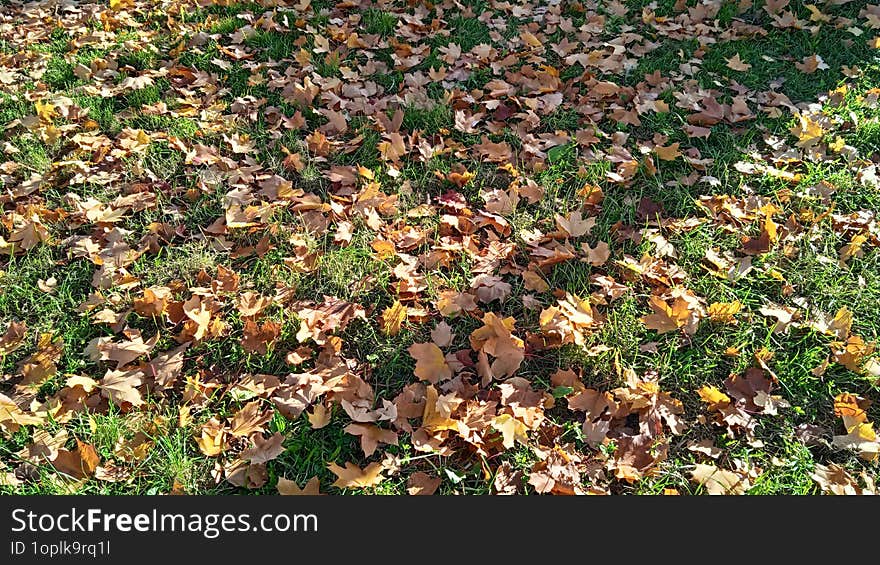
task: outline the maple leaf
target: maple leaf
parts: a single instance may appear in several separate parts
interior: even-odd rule
[[[91,341],[86,351],[95,360],[104,360],[115,361],[118,369],[130,363],[142,355],[149,353],[155,346],[158,341],[159,337],[158,333],[145,343],[139,331],[135,331],[129,333],[131,340],[115,342],[110,341],[106,342],[98,338]]]
[[[144,289],[143,296],[134,300],[133,305],[135,312],[142,316],[159,318],[164,314],[169,302],[171,295],[171,290],[167,287],[152,287]]]
[[[586,254],[586,261],[596,267],[604,265],[608,260],[611,254],[611,248],[606,242],[598,241],[594,249],[586,244],[581,244],[581,248]]]
[[[245,406],[230,418],[230,426],[229,433],[235,436],[248,436],[255,432],[262,432],[265,424],[271,420],[272,416],[271,411],[262,411],[260,407],[260,402],[255,400],[246,404]]]
[[[860,373],[866,372],[866,368],[862,365],[867,361],[872,361],[867,358],[875,351],[875,343],[867,343],[860,336],[852,335],[844,341],[837,341],[831,342],[832,354],[832,360],[844,366],[848,369],[855,372]]]
[[[295,481],[289,480],[283,477],[279,477],[276,487],[278,494],[283,495],[304,496],[310,496],[321,495],[320,488],[320,483],[318,477],[312,477],[301,489]]]
[[[867,485],[863,488],[859,483],[857,479],[850,474],[845,468],[837,464],[833,463],[826,466],[817,463],[811,476],[821,488],[823,492],[841,496],[850,495],[877,494],[873,481],[866,481]]]
[[[313,411],[307,415],[310,425],[312,429],[319,429],[324,427],[329,424],[331,417],[330,411],[322,404],[317,404],[313,409]]]
[[[381,327],[384,334],[391,336],[397,335],[400,332],[402,323],[407,319],[407,308],[401,304],[399,300],[383,311],[381,318],[382,322]]]
[[[0,428],[8,432],[13,433],[19,430],[20,426],[25,425],[43,425],[44,419],[25,412],[10,398],[0,393]]]
[[[10,251],[4,251],[8,244],[0,238],[0,250],[9,254],[13,248],[17,253],[27,251],[34,248],[41,243],[47,243],[51,241],[51,237],[46,227],[42,224],[37,216],[26,219],[16,228],[10,233],[9,243],[14,245],[9,245]]]
[[[526,290],[541,292],[547,291],[550,287],[541,275],[531,270],[523,271],[522,276]],[[582,246],[586,244],[582,244]]]
[[[671,307],[660,296],[652,295],[649,299],[649,305],[654,313],[640,318],[647,328],[658,331],[661,334],[676,330],[687,326],[688,333],[693,334],[696,328],[695,324],[689,323],[692,318],[692,313],[689,303],[683,299],[677,298]]]
[[[770,306],[761,307],[759,311],[762,315],[775,318],[777,321],[773,327],[773,333],[786,333],[789,327],[799,316],[798,309],[793,307]]]
[[[679,143],[675,142],[666,147],[662,146],[655,146],[653,150],[661,160],[668,161],[672,161],[683,155],[679,150]]]
[[[818,70],[825,70],[830,68],[819,55],[814,54],[806,57],[800,62],[795,62],[795,67],[802,72],[806,74],[810,74],[814,73]]]
[[[119,145],[124,150],[123,154],[131,152],[140,153],[145,153],[150,145],[152,140],[148,133],[141,129],[124,128],[118,137]]]
[[[576,210],[567,215],[569,217],[564,217],[558,214],[555,217],[557,227],[568,237],[578,238],[588,233],[595,225],[596,219],[592,217],[584,219],[580,211]]]
[[[282,445],[285,438],[282,433],[277,432],[268,438],[263,438],[261,434],[257,434],[253,436],[254,447],[246,449],[241,452],[241,457],[255,464],[264,463],[275,459],[286,450]]]
[[[267,307],[272,303],[272,299],[261,295],[261,294],[248,291],[238,296],[236,303],[236,307],[238,311],[243,318],[252,318],[256,317]]]
[[[384,468],[381,462],[375,462],[368,465],[363,469],[350,462],[346,462],[344,468],[339,466],[333,461],[328,464],[328,469],[336,475],[337,479],[332,485],[341,488],[367,488],[375,486],[382,482],[386,478],[382,475]]]
[[[373,454],[380,443],[391,445],[398,445],[398,437],[396,433],[390,430],[384,430],[372,424],[364,424],[354,423],[347,426],[343,431],[356,436],[360,436],[361,448],[366,458]]]
[[[451,290],[440,291],[436,304],[436,307],[443,316],[454,316],[463,312],[469,312],[477,309],[477,306],[474,295],[467,293],[463,293]]]
[[[50,102],[45,102],[41,100],[38,100],[34,102],[37,115],[42,121],[51,123],[57,115],[55,106]]]
[[[211,311],[198,295],[194,295],[183,304],[183,312],[191,321],[195,323],[195,329],[192,335],[193,339],[197,341],[203,339],[209,330],[209,325],[211,321],[212,315]]]
[[[710,495],[719,495],[742,494],[750,488],[750,483],[747,477],[744,477],[736,473],[710,465],[701,464],[697,464],[691,472],[691,479],[703,486]]]
[[[506,142],[503,141],[498,143],[491,142],[488,137],[484,135],[480,144],[476,144],[472,146],[476,153],[490,162],[501,162],[510,161],[513,154],[511,146]]]
[[[61,358],[64,348],[63,339],[48,332],[39,335],[37,347],[37,351],[27,357],[18,363],[18,370],[24,378],[19,385],[31,387],[37,387],[41,386],[57,373],[57,363]]]
[[[528,440],[527,432],[528,430],[527,426],[511,415],[505,413],[494,417],[492,421],[492,426],[502,433],[502,443],[505,449],[510,449],[514,447],[516,440],[523,444],[527,444]]]
[[[451,327],[444,321],[440,321],[430,333],[432,341],[434,344],[441,348],[450,346],[455,336],[454,335]]]
[[[748,71],[753,66],[741,60],[739,53],[735,53],[733,57],[725,59],[726,61],[726,66],[731,69],[737,71]]]
[[[137,368],[132,370],[108,370],[98,385],[101,390],[103,395],[119,406],[124,406],[124,403],[129,403],[134,406],[140,406],[144,402],[137,388],[143,384],[143,372]]]
[[[834,402],[834,414],[843,419],[846,435],[834,435],[832,445],[836,447],[856,450],[861,458],[870,461],[877,459],[880,454],[880,443],[873,427],[873,423],[868,421],[866,410],[870,402],[848,393],[841,393],[836,396]]]
[[[243,326],[241,344],[243,349],[250,353],[255,353],[261,355],[266,355],[280,335],[281,331],[281,324],[271,321],[265,321],[260,324],[250,319],[246,319]]]
[[[502,303],[510,293],[512,289],[511,285],[503,281],[500,277],[482,274],[474,278],[471,283],[471,287],[480,302],[487,303],[497,300]]]
[[[83,479],[94,475],[97,468],[100,463],[100,457],[93,446],[77,439],[76,446],[74,450],[59,449],[56,456],[51,462],[54,468],[60,472],[70,476],[76,479]]]
[[[182,373],[184,362],[184,354],[190,345],[189,341],[174,349],[159,355],[147,363],[144,369],[145,375],[152,377],[158,386],[164,388],[172,388]]]
[[[731,399],[725,394],[714,386],[708,385],[704,385],[697,391],[702,401],[708,404],[710,410],[717,410],[721,407],[725,407],[731,403]]]
[[[196,439],[198,445],[201,452],[209,457],[217,456],[225,450],[225,441],[226,431],[221,422],[215,417],[213,417],[201,427],[200,434]]]
[[[819,143],[825,134],[825,131],[820,123],[814,120],[808,115],[801,112],[798,116],[798,123],[790,129],[791,133],[798,138],[797,147],[808,148],[813,146]]]
[[[421,379],[429,382],[435,384],[442,380],[446,380],[452,378],[452,371],[448,364],[442,351],[433,343],[414,343],[408,348],[408,352],[412,358],[416,360],[415,375]]]
[[[707,309],[707,313],[711,321],[726,324],[736,324],[737,322],[735,316],[742,309],[742,305],[738,300],[730,303],[715,302],[709,305]]]
[[[513,334],[515,319],[511,317],[501,318],[491,312],[487,312],[483,318],[484,326],[473,331],[469,338],[472,349],[486,355],[490,355],[494,357],[488,372],[484,371],[482,375],[484,383],[488,384],[492,378],[501,379],[513,375],[523,362],[525,355],[525,344],[521,339]]]

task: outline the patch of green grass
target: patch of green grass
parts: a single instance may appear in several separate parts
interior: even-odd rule
[[[367,33],[387,37],[392,35],[398,23],[398,19],[396,15],[373,8],[366,9],[362,16],[361,24]]]

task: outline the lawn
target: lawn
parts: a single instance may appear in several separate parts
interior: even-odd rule
[[[105,2],[0,2],[0,492],[24,494],[823,494],[874,493],[880,443],[873,430],[880,380],[880,227],[880,7],[861,0],[673,0],[498,2],[113,0]]]

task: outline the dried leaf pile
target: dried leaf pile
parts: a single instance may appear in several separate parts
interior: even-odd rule
[[[330,492],[553,494],[811,492],[873,494],[880,443],[873,428],[878,380],[878,172],[880,7],[856,0],[615,2],[429,2],[124,0],[94,3],[48,0],[6,5],[0,12],[0,206],[0,270],[0,483],[8,492],[227,492],[236,488],[295,494]],[[773,45],[808,51],[776,57]]]

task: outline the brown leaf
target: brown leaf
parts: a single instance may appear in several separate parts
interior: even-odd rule
[[[261,434],[257,434],[253,437],[254,447],[246,449],[241,452],[241,458],[245,459],[257,464],[267,462],[275,459],[286,450],[282,445],[285,438],[279,431],[268,438],[263,438]]]
[[[741,60],[739,53],[737,53],[732,57],[726,59],[726,66],[732,70],[744,72],[749,70],[753,66]]]
[[[862,488],[856,479],[843,467],[837,464],[832,463],[827,466],[816,463],[814,471],[811,476],[825,493],[843,496],[850,495],[877,494],[874,486],[873,481],[869,482],[866,488]]]
[[[229,433],[235,436],[248,436],[255,432],[263,432],[265,424],[271,420],[272,416],[271,411],[263,411],[260,406],[260,402],[256,400],[248,403],[230,419],[230,426]]]
[[[144,402],[138,389],[143,383],[143,372],[138,369],[126,370],[128,371],[108,370],[98,385],[102,392],[102,395],[106,397],[115,404],[121,407],[128,403],[134,406],[140,406]]]
[[[372,424],[366,424],[354,423],[347,426],[343,431],[356,436],[360,436],[361,440],[361,449],[363,450],[365,457],[370,457],[375,451],[379,443],[398,446],[398,437],[396,433],[390,430],[382,429]]]
[[[7,327],[6,331],[0,339],[0,358],[4,357],[21,346],[24,341],[27,331],[27,327],[25,323],[11,321]]]
[[[250,319],[246,319],[243,326],[241,344],[243,349],[249,353],[261,355],[266,355],[277,340],[280,335],[282,329],[281,324],[268,320],[265,321],[260,324]]]
[[[55,459],[52,460],[52,464],[55,469],[76,479],[81,479],[93,476],[100,462],[100,458],[93,446],[76,439],[77,447],[71,451],[64,449],[59,449]]]
[[[454,335],[450,326],[444,321],[440,321],[437,325],[431,332],[431,339],[434,344],[441,348],[450,346],[454,338]]]
[[[602,241],[598,241],[595,248],[590,247],[586,244],[582,244],[581,248],[587,255],[586,259],[591,265],[596,267],[604,265],[608,260],[611,254],[611,250],[609,245]]]
[[[433,495],[440,485],[442,481],[439,477],[433,477],[423,472],[419,471],[412,474],[407,481],[407,492],[411,495]]]
[[[564,217],[558,214],[555,216],[557,227],[561,230],[569,237],[578,238],[588,233],[595,225],[596,219],[592,217],[584,219],[580,211],[577,210],[570,213],[568,217]]]
[[[306,414],[312,429],[320,429],[328,425],[331,419],[331,412],[322,404],[316,404],[311,413]]]
[[[295,481],[289,480],[283,477],[279,477],[276,489],[280,495],[291,495],[295,496],[304,495],[308,496],[321,495],[320,489],[320,485],[318,477],[313,477],[307,482],[303,488],[300,488]]]
[[[332,485],[341,488],[367,488],[375,486],[382,482],[385,478],[382,474],[384,468],[381,462],[375,462],[368,465],[363,469],[350,462],[346,462],[344,468],[331,461],[328,465],[328,469],[338,477]]]
[[[415,375],[421,379],[433,384],[452,378],[452,372],[446,361],[445,357],[439,347],[433,343],[414,343],[407,349],[411,357],[416,360]]]
[[[193,339],[198,340],[202,339],[208,331],[212,316],[211,310],[206,306],[198,295],[194,295],[183,304],[183,311],[188,318],[196,325],[192,335]]]
[[[199,437],[195,438],[201,452],[209,457],[217,456],[225,450],[225,441],[226,431],[222,424],[216,417],[213,417],[202,426]]]
[[[145,375],[153,378],[156,384],[162,388],[172,388],[182,373],[184,362],[184,354],[191,342],[187,342],[182,345],[174,349],[159,355],[147,363],[144,370]]]

